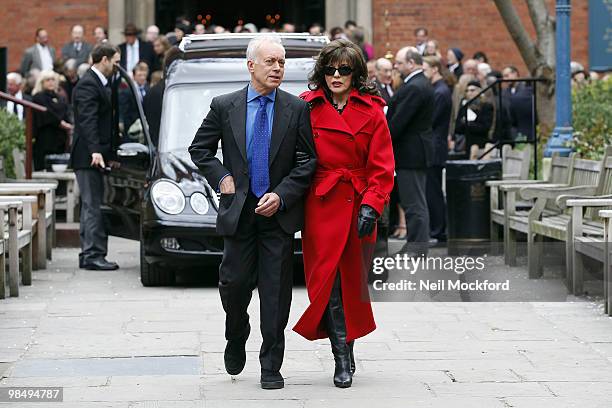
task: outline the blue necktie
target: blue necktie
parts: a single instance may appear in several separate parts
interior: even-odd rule
[[[256,114],[253,138],[252,143],[251,172],[251,190],[255,196],[259,198],[265,194],[269,188],[269,148],[270,132],[268,124],[268,120],[266,106],[269,100],[266,96],[260,96],[259,99],[260,106]]]

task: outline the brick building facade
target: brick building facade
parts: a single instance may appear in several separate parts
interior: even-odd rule
[[[1,0],[0,13],[0,46],[8,48],[8,70],[18,70],[24,50],[34,44],[35,31],[39,27],[45,28],[49,34],[50,43],[59,55],[61,47],[70,40],[70,29],[75,24],[82,24],[85,28],[85,40],[93,43],[93,36],[92,32],[95,26],[108,26],[108,0],[60,0],[56,1],[38,0]]]
[[[485,51],[492,65],[497,68],[510,64],[516,65],[525,74],[526,69],[519,52],[505,26],[493,1],[489,0],[438,0],[434,1],[412,0],[373,0],[373,39],[377,56],[384,55],[388,42],[392,51],[414,42],[414,30],[418,27],[428,27],[429,38],[437,40],[445,57],[445,51],[450,47],[459,47],[466,56],[471,56],[477,51]],[[588,0],[573,0],[572,4],[571,19],[572,59],[588,67]],[[515,0],[514,3],[525,27],[530,31],[533,39],[535,35],[525,2]],[[388,20],[390,24],[387,37],[385,25],[385,10],[388,10]],[[547,0],[551,14],[554,18],[554,0]]]
[[[431,38],[438,40],[444,53],[448,47],[460,47],[467,57],[479,50],[486,52],[495,68],[512,63],[524,69],[520,55],[505,27],[492,0],[464,0],[460,2],[452,0],[425,1],[421,0],[326,0],[335,2],[326,6],[328,26],[349,18],[357,19],[358,23],[372,30],[372,36],[377,56],[385,55],[388,41],[391,51],[414,42],[413,29],[422,26],[427,27]],[[79,23],[85,26],[87,40],[92,42],[92,29],[98,25],[109,26],[109,22],[117,12],[117,7],[124,8],[128,0],[120,6],[121,0],[67,0],[55,1],[31,0],[2,0],[0,19],[0,45],[9,47],[9,70],[18,69],[23,50],[33,44],[36,27],[44,27],[49,31],[51,44],[58,50],[70,37],[69,32],[72,25]],[[588,0],[573,0],[572,5],[572,58],[588,66]],[[525,3],[514,0],[515,4],[526,26],[533,32]],[[124,22],[115,18],[111,23],[111,38],[118,38],[118,33]],[[347,15],[329,15],[341,1],[347,2]],[[385,10],[388,10],[389,31],[385,27]],[[547,0],[553,15],[554,11],[554,0]],[[139,0],[138,4],[155,3],[147,0]],[[129,18],[127,14],[121,14],[125,20]]]

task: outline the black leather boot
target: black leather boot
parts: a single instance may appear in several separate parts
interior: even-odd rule
[[[335,386],[341,388],[349,388],[352,384],[351,364],[350,355],[350,348],[346,341],[346,327],[340,287],[340,278],[339,272],[331,292],[327,310],[327,328],[335,363],[335,369],[333,381]]]
[[[356,369],[354,354],[354,340],[349,343],[348,342],[349,347],[350,357],[350,362],[351,374],[353,375],[355,373]]]

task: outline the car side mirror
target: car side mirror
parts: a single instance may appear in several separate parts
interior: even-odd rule
[[[146,169],[149,164],[149,149],[146,145],[138,143],[122,143],[117,151],[117,156],[122,165],[129,167],[142,169]]]

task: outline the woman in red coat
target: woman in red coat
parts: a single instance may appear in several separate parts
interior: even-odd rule
[[[305,275],[310,304],[294,328],[296,332],[311,340],[329,337],[335,361],[334,384],[339,387],[350,387],[354,370],[353,340],[374,331],[375,326],[367,288],[367,276],[376,240],[376,222],[389,198],[393,183],[394,161],[391,140],[383,110],[384,102],[373,85],[367,83],[367,68],[359,48],[347,40],[334,40],[322,50],[309,80],[311,90],[301,95],[311,106],[311,121],[317,156],[317,167],[311,188],[306,197],[305,220],[302,237]]]

